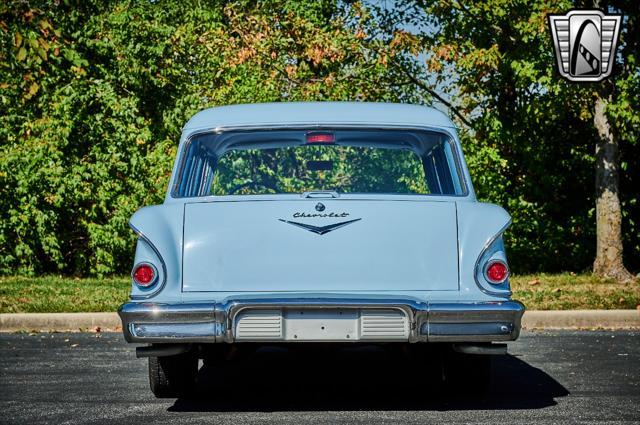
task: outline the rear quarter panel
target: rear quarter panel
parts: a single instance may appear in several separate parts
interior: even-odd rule
[[[492,245],[494,256],[506,259],[506,254],[500,237],[511,223],[511,217],[502,207],[492,204],[477,202],[457,202],[460,281],[460,299],[464,301],[485,300],[508,297],[510,294],[508,282],[500,287],[493,287],[481,281],[477,283],[476,274],[476,266],[480,255],[495,239],[496,243]]]
[[[136,212],[130,220],[130,226],[138,236],[138,242],[134,264],[144,261],[150,262],[156,266],[160,275],[158,283],[151,288],[144,290],[132,284],[131,299],[142,300],[152,298],[154,302],[171,301],[181,301],[182,265],[183,225],[184,204],[176,203],[144,207]]]

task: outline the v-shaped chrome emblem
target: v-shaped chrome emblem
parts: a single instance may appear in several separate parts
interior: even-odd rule
[[[320,235],[323,235],[337,229],[358,221],[362,219],[360,218],[356,219],[343,222],[331,224],[324,226],[315,226],[303,223],[279,219],[279,221],[290,224]]]

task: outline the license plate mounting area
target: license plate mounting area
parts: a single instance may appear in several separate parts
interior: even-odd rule
[[[236,317],[233,325],[235,341],[247,341],[320,342],[325,341],[344,342],[365,340],[370,341],[404,341],[409,339],[409,322],[404,311],[397,309],[317,308],[287,308],[273,309],[248,309],[240,311]]]

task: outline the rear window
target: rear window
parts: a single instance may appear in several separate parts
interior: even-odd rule
[[[423,131],[384,130],[299,130],[273,131],[231,132],[199,135],[191,139],[187,145],[175,181],[173,197],[282,194],[299,193],[311,191],[334,191],[340,193],[461,195],[465,193],[458,160],[449,138],[439,133]]]

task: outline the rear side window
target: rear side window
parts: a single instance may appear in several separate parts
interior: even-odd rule
[[[231,132],[196,136],[186,145],[173,190],[173,197],[183,197],[301,193],[309,191],[333,191],[343,193],[463,195],[465,191],[457,156],[449,138],[439,133],[423,131],[387,130],[304,130]]]

